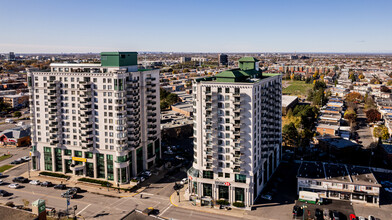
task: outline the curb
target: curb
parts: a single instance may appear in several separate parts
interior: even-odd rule
[[[8,172],[21,166],[25,164],[23,163],[21,164],[15,165],[9,169],[6,170],[2,173],[4,174]],[[13,165],[11,164],[4,164],[7,165]]]

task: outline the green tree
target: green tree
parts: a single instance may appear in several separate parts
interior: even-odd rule
[[[22,113],[19,111],[15,111],[17,112],[14,112],[13,116],[18,118],[22,116]]]
[[[314,95],[312,101],[313,105],[317,105],[321,106],[324,105],[325,101],[325,98],[324,91],[325,90],[321,89],[316,91]]]
[[[374,137],[379,138],[381,138],[383,140],[387,140],[389,137],[388,128],[386,126],[382,125],[375,127],[373,131],[373,133]]]
[[[284,126],[282,130],[282,133],[284,141],[286,146],[290,146],[294,147],[297,146],[298,138],[298,132],[293,122],[289,124]]]
[[[168,109],[170,106],[166,101],[162,100],[161,99],[160,105],[160,109],[163,110]]]

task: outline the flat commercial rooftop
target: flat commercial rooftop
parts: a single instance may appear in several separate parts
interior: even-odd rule
[[[296,96],[282,95],[282,107],[286,107],[296,100],[297,99],[299,98]]]
[[[361,185],[376,186],[381,187],[373,173],[370,169],[366,167],[358,166],[343,164],[337,164],[321,162],[302,162],[297,175],[298,178],[305,178],[312,179],[317,181],[321,181],[345,183],[349,183]]]

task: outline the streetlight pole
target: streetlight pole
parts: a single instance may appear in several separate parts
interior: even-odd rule
[[[31,178],[30,175],[30,161],[27,161],[28,167],[28,177]]]

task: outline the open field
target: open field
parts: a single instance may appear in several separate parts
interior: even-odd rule
[[[282,84],[287,85],[288,85],[287,87],[283,88],[283,89],[282,93],[286,95],[295,95],[303,97],[306,97],[309,89],[312,89],[313,85],[314,84],[306,84],[305,81],[295,81],[283,80]]]

